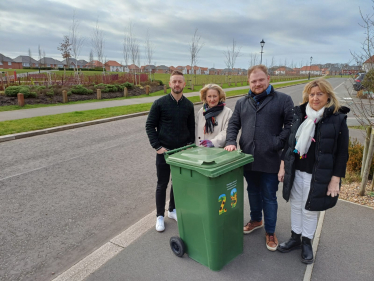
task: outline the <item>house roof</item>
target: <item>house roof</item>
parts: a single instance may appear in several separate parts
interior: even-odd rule
[[[170,68],[164,65],[159,65],[161,66],[157,66],[156,69],[167,70]]]
[[[122,67],[122,65],[115,61],[111,60],[108,61],[104,64],[107,66],[113,66]]]
[[[369,63],[374,63],[374,55],[372,56],[364,62],[364,64]]]
[[[0,61],[7,62],[14,62],[14,60],[9,57],[7,57],[0,53]]]
[[[129,70],[136,69],[136,70],[141,69],[139,67],[134,64],[130,64],[132,65],[128,65],[128,68]]]
[[[15,62],[27,63],[30,63],[30,56],[19,56],[15,58],[12,60]],[[38,61],[37,61],[31,57],[31,63],[38,63]]]
[[[42,63],[43,64],[62,64],[62,62],[49,57],[43,57],[45,58],[41,58],[38,62]]]
[[[319,66],[317,65],[313,65],[311,66],[304,66],[299,70],[304,71],[310,71],[308,70],[313,71],[319,71],[321,70]]]

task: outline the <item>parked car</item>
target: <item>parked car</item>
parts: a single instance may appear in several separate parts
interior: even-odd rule
[[[355,91],[358,91],[363,89],[362,82],[364,78],[366,73],[362,73],[354,80],[353,87]]]

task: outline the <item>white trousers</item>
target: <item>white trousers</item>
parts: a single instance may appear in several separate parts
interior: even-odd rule
[[[296,170],[295,173],[295,177],[291,191],[290,197],[291,209],[291,225],[292,231],[312,240],[316,229],[318,217],[318,211],[309,211],[305,209],[306,202],[308,197],[311,181],[312,175],[307,173]]]

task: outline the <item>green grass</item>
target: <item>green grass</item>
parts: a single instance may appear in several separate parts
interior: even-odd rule
[[[349,126],[347,127],[353,129],[366,130],[366,127],[364,126]]]
[[[78,111],[70,113],[59,114],[15,120],[5,121],[1,122],[0,131],[0,136],[5,135],[30,131],[44,129],[59,126],[70,124],[83,122],[129,114],[146,111],[150,110],[152,103],[145,103],[143,104],[122,106],[84,111]],[[227,92],[226,95],[228,96],[242,95],[247,94],[248,90],[244,89],[242,90],[236,90]],[[299,82],[293,82],[280,85],[274,85],[275,88],[283,87],[289,85],[293,85],[302,83],[306,83],[301,81]],[[200,96],[194,96],[187,98],[194,103],[196,102],[200,102]],[[163,91],[152,93],[151,95],[163,95]],[[83,103],[81,102],[73,102],[76,103]],[[123,97],[118,99],[124,99]],[[97,100],[92,101],[96,102]]]

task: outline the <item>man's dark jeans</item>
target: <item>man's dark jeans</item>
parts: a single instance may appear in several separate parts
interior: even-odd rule
[[[244,176],[246,179],[248,186],[247,188],[250,207],[251,213],[250,211],[251,220],[258,221],[262,221],[262,210],[264,213],[264,217],[265,231],[268,233],[274,233],[276,225],[277,218],[277,214],[278,206],[276,193],[278,189],[278,185],[279,183],[278,179],[277,174],[260,172],[252,171],[244,171]]]
[[[165,209],[166,193],[167,186],[169,182],[170,176],[170,167],[166,162],[163,154],[157,154],[156,159],[157,178],[158,178],[157,182],[156,195],[156,200],[157,216],[164,216]],[[174,211],[172,210],[176,208],[175,207],[173,189],[171,185],[170,194],[169,211]]]

